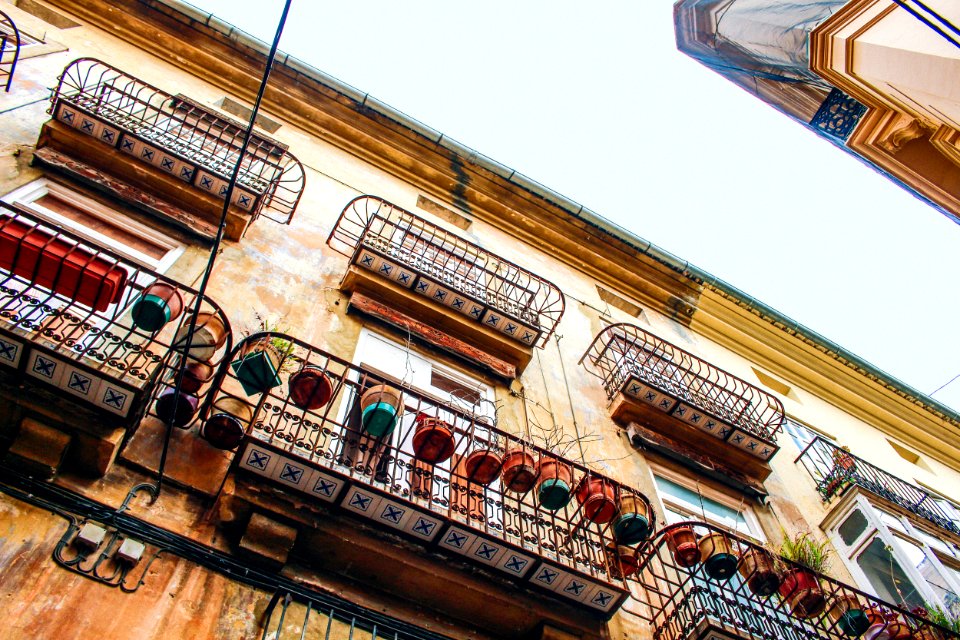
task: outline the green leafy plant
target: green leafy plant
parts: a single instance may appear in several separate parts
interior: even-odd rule
[[[779,554],[786,559],[803,566],[817,573],[826,573],[830,566],[830,552],[827,541],[818,542],[809,532],[800,533],[791,537],[785,531],[779,550]]]
[[[960,617],[955,616],[952,611],[945,610],[938,605],[932,605],[926,602],[923,608],[926,614],[924,617],[936,624],[957,633],[960,633]]]
[[[257,333],[289,333],[289,328],[283,325],[281,321],[274,322],[260,313],[255,311],[255,317],[257,324],[254,330],[244,330],[244,337],[249,337]],[[291,366],[292,360],[289,356],[293,355],[294,347],[294,343],[284,338],[278,336],[274,336],[269,339],[269,343],[276,351],[280,357],[280,371],[285,370]]]

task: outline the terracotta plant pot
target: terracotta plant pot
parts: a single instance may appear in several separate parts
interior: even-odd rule
[[[573,486],[573,478],[574,472],[572,466],[553,457],[542,457],[537,461],[536,470],[538,475],[537,486],[537,495],[539,503],[543,508],[553,511],[559,510],[569,502]]]
[[[588,474],[580,480],[575,495],[584,512],[585,516],[591,521],[598,524],[604,524],[610,522],[617,513],[617,494],[615,485],[609,480],[597,475]]]
[[[781,583],[781,578],[772,556],[767,552],[758,548],[751,548],[741,556],[737,572],[746,580],[748,587],[753,594],[762,597],[767,597],[778,591]]]
[[[236,448],[243,439],[246,429],[253,417],[254,407],[240,399],[227,396],[223,396],[215,402],[210,415],[201,428],[201,436],[217,449],[229,450]]]
[[[633,545],[643,541],[649,536],[650,530],[649,506],[641,497],[629,492],[621,492],[617,505],[617,514],[613,522],[613,533],[618,545]]]
[[[719,532],[712,532],[700,538],[698,545],[700,553],[704,566],[704,570],[709,577],[715,580],[722,581],[729,580],[736,572],[739,559],[728,536]]]
[[[619,545],[609,545],[608,549],[610,556],[618,562],[622,578],[626,578],[635,574],[639,569],[640,561],[637,555],[636,549],[627,546]]]
[[[196,396],[183,391],[178,395],[173,388],[169,388],[160,393],[155,404],[155,410],[158,417],[165,423],[172,421],[173,426],[184,427],[192,421],[199,409],[199,401]]]
[[[309,410],[316,410],[321,408],[329,402],[333,394],[333,386],[322,368],[311,365],[307,365],[290,377],[288,383],[289,397],[291,402],[298,407]]]
[[[231,367],[242,387],[248,396],[260,394],[280,385],[281,381],[278,374],[282,357],[277,347],[271,343],[270,339],[265,338],[249,344],[240,358],[231,363]]]
[[[666,542],[675,562],[682,567],[689,568],[694,566],[700,562],[701,558],[701,554],[697,540],[697,535],[692,527],[683,526],[669,530],[665,536]]]
[[[498,453],[491,449],[476,449],[468,454],[464,463],[464,470],[466,474],[466,479],[473,483],[486,486],[493,482],[500,474],[503,462],[501,457]]]
[[[536,481],[535,461],[531,453],[521,448],[508,449],[503,458],[501,477],[505,489],[514,493],[525,494],[532,490]]]
[[[218,315],[206,312],[202,312],[197,315],[196,329],[189,343],[186,339],[189,332],[189,320],[184,320],[174,339],[174,348],[180,353],[185,353],[191,358],[198,361],[211,361],[219,349],[223,346],[226,341],[227,334],[225,325]]]
[[[853,472],[856,468],[856,460],[848,453],[838,450],[833,452],[833,460],[835,468],[847,473]]]
[[[210,363],[192,360],[189,360],[185,366],[181,386],[181,390],[195,394],[199,393],[202,387],[211,380],[215,372],[215,368]]]
[[[789,604],[792,614],[799,618],[810,618],[820,615],[826,607],[826,599],[820,586],[817,576],[812,572],[803,568],[792,568],[784,572],[778,594]]]
[[[863,605],[855,595],[847,594],[838,596],[831,601],[827,609],[827,617],[844,634],[851,637],[859,637],[869,628],[870,622]]]
[[[184,307],[184,300],[177,287],[165,282],[158,281],[145,288],[139,298],[132,306],[131,313],[133,324],[139,328],[152,333],[161,329],[164,325],[180,316]]]
[[[440,419],[427,416],[419,413],[415,420],[416,427],[412,442],[415,457],[421,461],[433,465],[441,463],[449,459],[454,454],[455,446],[452,427]]]

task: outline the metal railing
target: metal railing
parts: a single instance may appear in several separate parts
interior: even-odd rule
[[[175,364],[188,347],[181,338],[198,292],[131,261],[80,236],[47,223],[16,206],[0,202],[0,371],[56,389],[61,396],[130,422],[139,417],[146,402],[169,386]],[[229,320],[217,304],[205,297],[200,310],[205,320],[189,351],[191,359],[201,359],[211,371],[216,370],[232,346]],[[151,305],[165,295],[179,299],[168,306],[172,316],[163,320],[146,317],[141,301],[150,297]],[[214,334],[220,344],[202,342]],[[164,304],[157,303],[162,315]]]
[[[879,468],[818,436],[803,450],[796,460],[801,463],[817,484],[817,489],[825,503],[841,495],[851,486],[857,486],[960,537],[960,523],[954,519],[938,504],[936,496]]]
[[[207,418],[208,427],[219,406],[229,408],[246,428],[246,437],[239,447],[235,466],[305,492],[363,517],[378,509],[377,522],[429,542],[436,537],[442,550],[464,554],[470,545],[512,550],[522,563],[503,569],[507,556],[492,552],[472,558],[522,578],[538,561],[581,575],[593,586],[613,584],[625,595],[624,581],[612,567],[605,548],[613,543],[619,506],[635,498],[651,532],[655,524],[648,499],[635,490],[507,432],[456,399],[439,399],[361,368],[288,335],[265,332],[248,337],[237,346],[232,367],[226,368]],[[399,418],[375,435],[360,406],[364,392],[383,383],[402,391]],[[245,390],[238,374],[249,356],[263,350],[287,353],[281,364],[258,378],[257,387]],[[559,475],[570,493],[547,509],[544,505],[541,483],[551,465],[569,470]],[[323,379],[322,402],[304,404],[304,394],[294,391],[293,379],[310,370],[314,381]],[[583,484],[585,497],[605,492],[606,502],[581,501],[572,494]],[[517,477],[505,469],[521,470],[526,465],[525,486],[513,484]],[[423,530],[417,532],[416,517],[427,520]],[[417,516],[401,516],[399,510],[411,510]],[[604,517],[596,517],[597,508],[608,509]],[[237,403],[246,403],[249,409],[236,411]],[[357,489],[366,497],[355,498]]]
[[[21,44],[20,32],[11,18],[5,13],[0,10],[0,84],[6,92],[10,91],[17,63],[19,59]]]
[[[608,398],[612,399],[619,393],[629,391],[628,384],[635,381],[709,414],[722,421],[770,444],[774,444],[783,427],[785,419],[782,403],[772,395],[672,344],[634,325],[622,323],[611,325],[598,334],[579,362],[602,380]],[[678,405],[669,409],[676,413]]]
[[[765,548],[703,522],[683,522],[666,527],[637,551],[638,570],[635,575],[640,587],[641,617],[650,623],[654,640],[684,640],[688,638],[705,638],[710,631],[721,631],[716,637],[734,637],[752,640],[838,640],[858,637],[939,640],[960,637],[918,615],[773,554]]]
[[[287,593],[275,592],[263,614],[263,630],[260,640],[301,640],[308,638],[346,640],[448,640],[447,637],[387,617],[382,614],[360,610],[355,605],[348,608],[338,604],[332,596],[321,600],[304,600]]]
[[[64,68],[51,99],[50,114],[109,145],[136,157],[200,189],[222,198],[236,162],[246,126],[185,97],[171,95],[101,61],[82,57]],[[290,222],[303,191],[306,178],[302,165],[283,145],[260,134],[254,134],[248,143],[237,181],[237,192],[231,202],[255,217],[260,214],[284,225]],[[87,127],[80,126],[80,115],[92,118]],[[70,113],[61,112],[63,103],[71,107]]]
[[[380,198],[372,196],[359,196],[346,205],[328,239],[328,245],[362,266],[375,267],[374,263],[361,263],[364,248],[371,250],[379,257],[410,271],[411,280],[400,285],[440,300],[446,287],[463,298],[458,305],[450,295],[443,302],[471,318],[497,329],[526,344],[543,346],[552,334],[564,311],[566,299],[556,286],[517,265]],[[499,321],[496,317],[505,315],[514,321],[510,325]]]

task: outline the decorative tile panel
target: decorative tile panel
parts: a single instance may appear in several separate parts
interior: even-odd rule
[[[93,403],[98,396],[101,382],[100,378],[92,375],[83,370],[71,365],[64,365],[64,371],[59,384],[60,388],[71,394]]]
[[[19,367],[20,362],[24,347],[22,342],[13,339],[5,336],[0,336],[0,365],[15,368]]]
[[[677,401],[673,398],[645,384],[635,377],[631,377],[624,386],[624,393],[654,407],[663,412],[668,413],[676,407]]]
[[[94,404],[103,409],[120,416],[125,417],[128,415],[132,405],[136,402],[136,397],[134,393],[127,388],[114,384],[111,380],[103,379],[98,389]]]
[[[57,359],[42,352],[34,350],[30,354],[27,365],[27,374],[34,378],[55,386],[59,387],[66,367],[62,362]]]
[[[723,439],[729,434],[729,426],[699,409],[683,403],[679,403],[673,413],[673,415],[688,424],[715,437]]]

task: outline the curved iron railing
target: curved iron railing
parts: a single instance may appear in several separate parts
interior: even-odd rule
[[[0,10],[0,86],[4,86],[4,91],[9,92],[11,87],[17,63],[19,59],[21,44],[20,32],[11,18],[5,13]]]
[[[446,287],[465,298],[456,309],[477,321],[493,327],[526,344],[543,346],[552,334],[565,309],[565,297],[554,284],[418,216],[377,197],[367,195],[354,198],[346,205],[328,239],[329,246],[362,266],[373,268],[382,259],[410,270],[416,279],[402,285],[435,298]],[[370,264],[360,263],[365,248],[378,255]],[[513,319],[514,323],[491,320],[504,315]],[[442,302],[452,306],[457,298],[451,296]]]
[[[824,502],[830,502],[833,498],[841,496],[849,486],[855,485],[908,511],[955,535],[960,536],[960,522],[953,519],[936,501],[936,497],[923,489],[901,479],[817,436],[801,453],[795,462],[801,462],[806,470],[817,483],[817,489]]]
[[[212,400],[204,430],[221,411],[232,411],[247,429],[234,466],[338,505],[352,514],[373,518],[378,524],[403,531],[417,540],[437,543],[440,549],[496,568],[503,573],[536,584],[542,568],[547,570],[545,587],[553,590],[556,580],[578,580],[580,585],[569,598],[608,613],[626,596],[625,582],[613,568],[605,548],[615,543],[614,528],[619,516],[610,511],[602,523],[591,520],[589,508],[574,497],[550,510],[540,501],[540,482],[550,465],[569,469],[565,482],[571,492],[583,483],[592,489],[605,487],[612,511],[636,499],[651,532],[656,524],[648,499],[636,490],[505,431],[454,400],[434,397],[338,358],[293,337],[278,333],[259,333],[240,342]],[[365,389],[385,383],[403,392],[402,415],[393,431],[376,437],[364,426],[360,404]],[[525,461],[533,469],[538,459],[541,464],[529,479],[531,489],[521,492],[506,488],[501,467],[494,465],[492,479],[484,484],[470,471],[474,452]],[[307,369],[328,381],[324,404],[309,409],[297,403],[290,380]],[[441,420],[449,435],[444,460],[425,458],[418,435],[426,418]],[[278,367],[270,367],[267,377],[257,373],[257,387],[244,389],[241,372],[262,349],[287,353]],[[393,523],[382,510],[387,508],[412,513]],[[417,517],[427,523],[417,532]],[[236,411],[238,402],[248,405],[244,411]],[[584,489],[584,498],[596,492]],[[489,559],[479,549],[488,549]]]
[[[741,429],[751,435],[774,445],[783,427],[785,419],[782,403],[771,394],[634,325],[622,323],[611,325],[597,335],[579,362],[601,379],[609,399],[622,392],[632,394],[633,382],[639,382],[636,388],[651,387],[679,402],[670,402],[668,410],[676,414],[686,403],[713,416],[722,422]]]
[[[837,640],[853,638],[897,640],[945,640],[960,636],[914,613],[821,574],[802,569],[809,575],[801,576],[796,571],[802,567],[754,543],[702,522],[682,522],[665,527],[637,551],[635,580],[640,584],[641,616],[651,624],[654,640],[676,640],[707,637],[710,631],[721,631],[716,637],[773,640]],[[689,548],[691,528],[699,545]]]
[[[17,207],[0,202],[0,370],[55,387],[64,397],[79,400],[107,415],[121,417],[129,423],[140,416],[146,403],[171,385],[175,366],[187,350],[182,337],[198,292],[72,233],[49,224]],[[229,318],[215,302],[205,297],[200,310],[206,320],[199,323],[223,338],[219,345],[202,344],[198,336],[189,351],[190,357],[201,358],[215,371],[233,344]],[[183,311],[158,326],[134,319],[134,308],[146,296],[160,293],[175,289]]]
[[[199,189],[223,198],[242,144],[245,126],[183,96],[169,94],[101,61],[90,58],[81,58],[70,63],[63,71],[51,99],[50,113],[54,117]],[[255,217],[260,214],[284,225],[291,221],[305,185],[303,165],[282,144],[255,133],[247,145],[232,203]],[[83,115],[91,119],[86,127],[81,121]],[[65,112],[63,103],[70,106]]]

